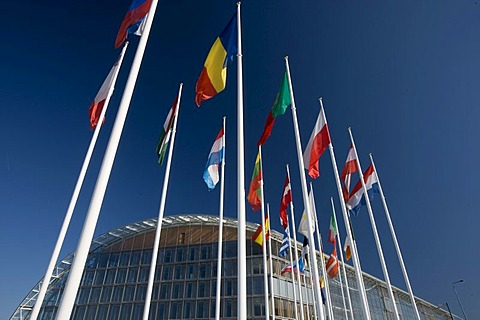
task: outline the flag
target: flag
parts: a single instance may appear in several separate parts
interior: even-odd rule
[[[92,130],[98,123],[102,110],[110,91],[113,92],[114,88],[115,74],[117,74],[120,67],[120,62],[122,57],[122,53],[117,60],[107,76],[89,108],[88,112],[90,121],[90,129]]]
[[[158,158],[158,162],[161,166],[165,155],[169,140],[170,140],[171,130],[175,116],[177,115],[177,108],[178,96],[177,96],[168,114],[163,126],[162,131],[160,135],[156,150]]]
[[[252,175],[252,179],[250,185],[250,187],[247,199],[251,206],[253,211],[257,211],[261,209],[262,201],[261,188],[261,184],[263,183],[262,179],[261,156],[259,151],[256,158],[254,170]]]
[[[354,215],[356,216],[362,207],[366,205],[366,201],[364,195],[364,193],[361,181],[359,180],[353,189],[349,198],[346,205],[347,209]],[[369,200],[373,199],[374,195],[379,193],[378,181],[377,176],[374,171],[374,167],[371,163],[364,174],[364,180],[368,194]]]
[[[284,235],[282,241],[279,252],[279,256],[281,257],[285,257],[287,254],[290,247],[289,236],[289,230],[288,225],[287,227],[284,231]]]
[[[288,205],[292,202],[292,196],[290,183],[288,175],[287,175],[284,186],[280,206],[280,217],[281,223],[285,231],[288,227],[288,220],[287,209]]]
[[[304,235],[304,236],[308,236],[309,235],[308,228],[308,224],[306,208],[305,208],[301,218],[301,220],[299,224],[298,232]],[[312,216],[311,221],[315,221],[313,218],[313,211],[314,201],[313,194],[312,190],[310,190],[309,195],[310,208],[312,212]],[[313,233],[315,230],[315,226],[312,222]]]
[[[329,231],[328,238],[328,242],[330,242],[336,245],[336,237],[338,233],[335,218],[333,210],[331,215]]]
[[[291,103],[291,96],[289,87],[288,80],[287,72],[285,71],[282,81],[280,90],[278,93],[275,101],[271,111],[268,116],[263,132],[258,142],[257,141],[257,146],[263,145],[271,134],[276,117],[283,115],[285,113],[286,109]]]
[[[203,176],[203,178],[209,189],[212,190],[214,189],[219,180],[219,172],[218,168],[222,161],[224,156],[224,131],[222,126],[222,128],[217,136],[213,145],[210,152],[207,162]]]
[[[123,20],[116,37],[115,44],[115,48],[120,47],[127,37],[127,34],[135,33],[138,34],[138,31],[141,26],[143,21],[148,13],[149,13],[152,2],[152,0],[133,0]]]
[[[226,85],[227,65],[232,61],[238,50],[237,45],[237,14],[234,14],[221,34],[216,40],[211,48],[205,61],[204,66],[198,79],[196,85],[196,92],[195,101],[198,107],[204,101],[211,98],[220,92],[223,91]]]
[[[303,156],[304,161],[305,169],[307,169],[310,177],[315,179],[315,178],[319,177],[319,159],[325,150],[331,142],[328,127],[324,113],[323,106],[319,113],[315,126],[311,135]]]
[[[324,288],[325,286],[324,280],[322,275],[320,278],[320,282],[321,294],[322,302],[325,306],[326,302],[326,296]]]
[[[342,190],[345,202],[347,202],[350,194],[349,193],[351,179],[351,175],[356,172],[358,171],[356,154],[354,149],[352,145],[350,145],[350,149],[343,169],[340,178],[344,185]]]
[[[262,226],[261,223],[255,232],[252,237],[252,240],[261,246],[263,245],[263,237]],[[265,219],[265,226],[266,234],[265,238],[267,242],[269,239],[270,228],[269,225],[269,219],[268,214],[266,214]]]
[[[350,260],[352,253],[352,245],[350,237],[349,238],[348,234],[347,234],[344,245],[345,258],[346,260]]]
[[[306,265],[308,264],[308,258],[309,242],[308,237],[304,236],[304,238],[302,250],[301,258],[303,261],[305,266]]]
[[[328,274],[330,278],[334,278],[338,275],[339,271],[339,266],[336,249],[336,246],[335,246],[333,251],[328,260],[325,266],[327,274]]]
[[[297,261],[294,261],[293,266],[289,264],[285,265],[281,270],[281,274],[288,273],[293,271],[295,273],[299,271],[302,275],[304,272],[304,265],[303,260],[301,257],[298,262],[297,264]],[[298,264],[298,269],[297,267]]]

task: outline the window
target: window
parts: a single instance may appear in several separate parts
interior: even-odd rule
[[[117,284],[121,284],[125,283],[126,273],[127,275],[127,269],[123,268],[119,269],[118,269],[115,282]]]
[[[108,286],[107,287],[103,287],[102,294],[101,292],[101,297],[100,301],[103,302],[110,302],[110,298],[112,293],[112,287]],[[104,316],[103,318],[105,318]]]
[[[96,285],[102,285],[105,275],[105,270],[97,270],[94,283]]]
[[[124,290],[124,286],[115,286],[113,290],[113,294],[112,299],[113,302],[118,302],[122,301],[123,292]]]
[[[172,299],[179,299],[183,298],[183,294],[184,284],[183,282],[175,283],[173,283]]]
[[[131,285],[130,286],[126,286],[125,289],[123,300],[124,301],[129,302],[133,301],[135,290],[135,286]]]
[[[139,265],[141,252],[139,251],[135,251],[131,253],[130,266],[135,266]]]
[[[196,318],[208,318],[209,316],[209,301],[207,300],[201,300],[197,301],[197,307]]]
[[[123,304],[121,307],[120,319],[130,319],[130,317],[132,306],[131,304]],[[95,318],[91,318],[89,319],[93,319]]]
[[[105,280],[105,284],[113,284],[114,282],[116,273],[116,269],[108,269],[107,272]]]
[[[136,283],[137,281],[138,272],[138,268],[130,268],[128,272],[127,283]]]
[[[90,296],[89,303],[98,303],[100,298],[101,287],[96,287],[94,288],[93,288]]]
[[[184,279],[185,275],[185,271],[186,267],[185,265],[176,265],[175,268],[174,275],[174,279],[179,280]]]
[[[210,295],[210,281],[200,281],[198,284],[198,297],[209,297]]]
[[[146,285],[140,285],[136,287],[135,301],[143,301],[145,300],[146,290]]]
[[[119,253],[112,253],[108,261],[108,267],[116,267],[118,266],[119,258]]]
[[[199,272],[198,277],[201,278],[210,278],[210,263],[201,263],[199,266]]]
[[[161,284],[160,293],[160,299],[168,299],[170,298],[171,284],[172,283],[163,283]]]
[[[187,282],[186,284],[186,288],[185,297],[188,298],[194,298],[198,295],[196,295],[197,291],[197,282]]]

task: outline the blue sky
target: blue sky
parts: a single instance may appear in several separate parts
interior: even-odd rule
[[[322,95],[340,172],[349,148],[347,128],[351,125],[364,170],[368,165],[368,153],[373,152],[415,294],[436,305],[448,302],[453,312],[462,315],[450,284],[460,278],[466,281],[457,287],[468,317],[480,319],[478,266],[480,262],[476,234],[480,220],[477,209],[476,174],[477,170],[480,67],[480,10],[476,1],[289,1],[247,0],[242,3],[245,122],[245,181],[248,188],[256,154],[256,144],[279,88],[284,68],[283,56],[289,55],[302,142],[305,147],[319,109],[318,98]],[[0,318],[8,318],[27,293],[44,274],[92,134],[87,117],[88,108],[119,52],[113,48],[116,32],[130,3],[126,0],[87,1],[5,2],[0,13],[4,26],[0,88],[0,209],[1,215]],[[226,90],[197,109],[194,102],[194,88],[208,50],[236,9],[235,1],[160,1],[96,230],[96,236],[124,224],[157,216],[165,168],[156,164],[155,146],[164,120],[181,82],[185,83],[165,214],[218,214],[218,190],[208,192],[202,176],[208,153],[221,125],[222,116],[227,115],[227,151],[225,215],[236,217],[236,66],[229,68]],[[285,163],[290,163],[297,222],[303,208],[295,150],[291,111],[277,119],[272,135],[264,147],[265,198],[271,205],[272,227],[281,230],[277,215],[285,174]],[[68,234],[61,257],[75,249],[138,39],[132,38]],[[329,155],[321,157],[321,177],[313,181],[321,231],[326,237],[330,215],[329,198],[334,195],[338,213],[339,204]],[[366,209],[354,221],[363,270],[383,279]],[[372,203],[393,286],[406,289],[379,198]],[[259,214],[247,209],[247,221],[260,222]],[[340,233],[346,233],[339,215]]]

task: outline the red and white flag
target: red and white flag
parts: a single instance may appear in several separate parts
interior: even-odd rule
[[[336,247],[335,247],[326,264],[326,271],[330,278],[334,278],[338,275],[339,271],[339,265],[337,256]]]
[[[286,230],[288,226],[288,219],[287,210],[288,206],[292,201],[291,187],[288,175],[287,175],[284,186],[280,206],[280,217],[281,223],[284,229]]]
[[[341,176],[340,178],[344,185],[342,190],[345,202],[347,202],[349,198],[349,191],[351,179],[351,175],[356,172],[358,171],[356,155],[352,145],[351,144],[350,148],[345,164],[345,165],[342,171]]]
[[[325,150],[331,142],[327,123],[324,112],[323,107],[322,107],[319,113],[315,126],[311,135],[303,156],[305,168],[308,172],[311,178],[316,178],[320,176],[319,169],[319,159]]]

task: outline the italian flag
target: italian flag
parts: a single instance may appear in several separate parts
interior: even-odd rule
[[[285,71],[282,81],[281,87],[279,92],[277,96],[271,111],[268,116],[262,135],[257,143],[257,147],[263,145],[271,134],[276,117],[283,115],[285,113],[286,109],[291,103],[291,97],[289,88],[287,72]]]
[[[178,95],[169,112],[162,128],[162,131],[160,135],[156,150],[158,158],[159,165],[162,165],[163,161],[165,155],[169,140],[170,140],[171,130],[173,123],[174,118],[176,115],[177,104],[178,100]]]
[[[248,195],[247,199],[251,206],[253,211],[257,211],[261,209],[262,201],[261,189],[262,177],[262,173],[261,160],[260,149],[255,162],[254,172],[253,170],[252,178]]]
[[[335,246],[336,244],[336,237],[338,233],[337,228],[335,221],[334,213],[332,211],[332,215],[331,217],[329,231],[328,238],[328,242],[333,243]]]
[[[319,171],[319,159],[328,146],[331,142],[328,127],[325,116],[324,111],[322,107],[318,116],[315,126],[311,135],[303,156],[304,160],[305,169],[307,169],[310,177],[314,179],[318,178],[320,174]]]

